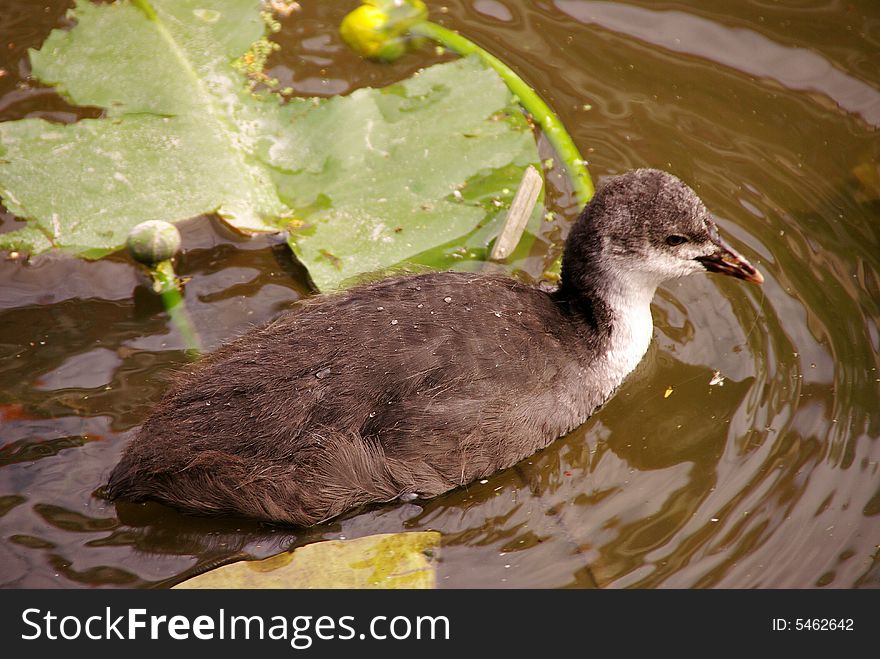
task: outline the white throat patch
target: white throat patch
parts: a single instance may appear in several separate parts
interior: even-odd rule
[[[624,373],[623,377],[634,369],[645,355],[650,345],[653,335],[653,321],[649,304],[645,305],[629,306],[624,313],[618,310],[615,327],[611,336],[611,344],[609,354],[609,361],[613,361],[615,365],[614,370],[618,369]]]
[[[624,286],[606,292],[605,301],[613,311],[614,319],[609,348],[603,359],[602,370],[615,389],[631,371],[637,366],[648,350],[653,336],[653,322],[650,305],[655,291],[654,286]]]

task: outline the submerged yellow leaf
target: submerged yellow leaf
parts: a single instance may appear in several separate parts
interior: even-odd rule
[[[853,168],[852,172],[861,184],[864,192],[868,199],[875,200],[880,199],[880,163],[876,162],[864,162]]]
[[[673,387],[669,385],[664,394],[664,398],[668,398],[673,392]]]
[[[222,588],[334,588],[365,589],[369,588],[398,589],[432,588],[436,585],[435,558],[440,542],[440,534],[432,531],[376,535],[345,541],[334,540],[311,544],[258,561],[243,561],[220,567],[178,584],[175,588],[193,589]]]

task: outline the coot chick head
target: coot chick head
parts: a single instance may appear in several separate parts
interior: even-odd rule
[[[618,282],[651,295],[658,285],[667,280],[698,272],[718,272],[756,283],[763,283],[763,277],[753,266],[722,239],[704,204],[691,188],[671,174],[655,169],[640,169],[606,180],[583,212],[568,238],[563,263],[563,287],[593,291],[596,282]]]

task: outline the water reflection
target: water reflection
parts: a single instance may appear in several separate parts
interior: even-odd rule
[[[584,0],[555,0],[555,6],[576,20],[599,26],[672,51],[701,57],[759,78],[772,80],[791,90],[815,91],[826,96],[841,108],[859,115],[872,126],[880,127],[880,91],[862,81],[839,70],[812,49],[786,47],[756,31],[740,28],[731,28],[717,22],[681,11],[669,10],[657,11],[619,3]]]

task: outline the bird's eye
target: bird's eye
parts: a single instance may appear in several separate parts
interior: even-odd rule
[[[677,246],[688,242],[688,239],[686,237],[678,235],[672,235],[666,238],[666,243],[671,246]]]

